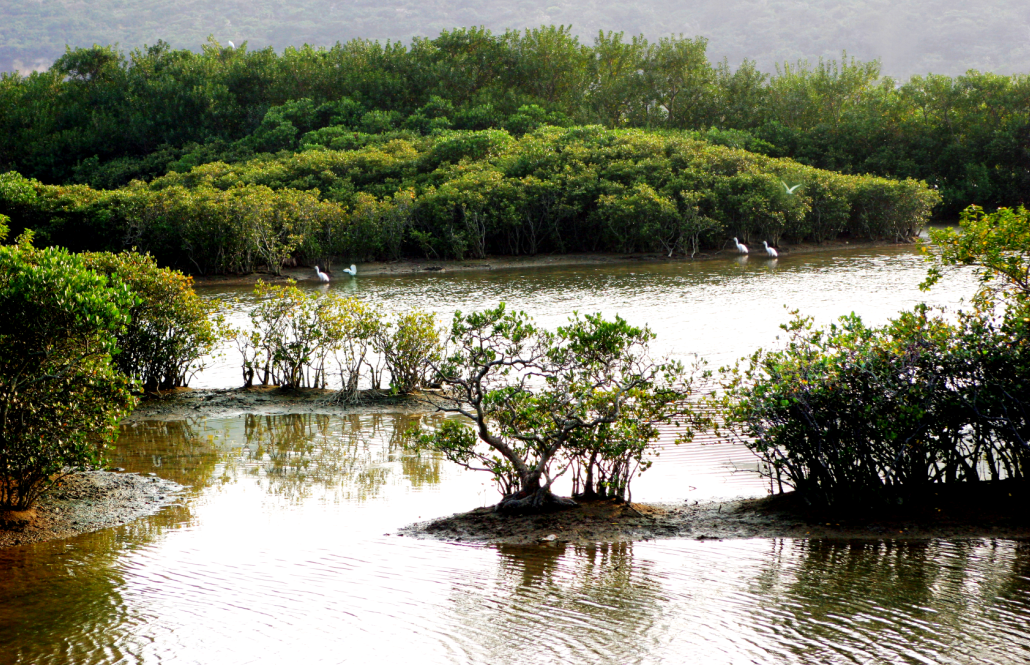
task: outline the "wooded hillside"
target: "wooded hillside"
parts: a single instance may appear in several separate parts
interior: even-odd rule
[[[666,35],[704,36],[710,40],[710,56],[717,61],[725,57],[736,67],[745,57],[756,61],[760,71],[773,72],[775,64],[802,58],[837,57],[843,49],[863,60],[881,59],[884,72],[896,78],[929,73],[956,75],[972,68],[1000,73],[1030,72],[1030,6],[1017,0],[981,0],[975,4],[958,0],[858,0],[846,3],[827,0],[697,0],[687,3],[652,0],[599,2],[595,0],[466,0],[462,2],[391,0],[253,0],[89,0],[14,0],[0,3],[0,70],[45,68],[64,52],[66,44],[76,47],[117,44],[126,51],[163,40],[175,47],[197,50],[210,34],[223,43],[247,41],[252,48],[311,45],[327,46],[354,38],[409,41],[413,36],[430,37],[457,26],[483,26],[496,31],[552,24],[571,25],[574,34],[589,42],[601,31],[621,31],[654,39]]]

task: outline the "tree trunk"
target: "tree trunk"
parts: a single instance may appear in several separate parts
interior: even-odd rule
[[[515,515],[538,514],[556,512],[576,507],[578,504],[572,499],[555,495],[549,489],[539,487],[531,491],[524,490],[514,494],[506,495],[494,508],[495,512],[506,515]]]

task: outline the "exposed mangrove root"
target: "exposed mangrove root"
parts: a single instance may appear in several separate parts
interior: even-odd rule
[[[501,501],[495,506],[494,511],[504,515],[519,515],[551,513],[570,509],[579,505],[571,498],[557,496],[547,489],[540,489],[531,493],[521,492],[504,496]]]

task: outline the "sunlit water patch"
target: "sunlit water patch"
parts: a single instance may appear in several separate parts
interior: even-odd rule
[[[579,546],[491,547],[414,540],[395,535],[406,524],[496,501],[489,478],[457,468],[435,455],[405,450],[400,435],[413,417],[299,415],[138,424],[125,428],[114,463],[133,471],[157,473],[192,488],[179,505],[136,523],[63,541],[0,550],[0,663],[437,663],[1022,663],[1030,659],[1030,547],[1013,541],[954,541],[857,543],[771,539],[724,541],[671,540]],[[875,323],[925,298],[915,287],[926,267],[909,249],[761,261],[580,268],[359,279],[334,285],[397,312],[416,305],[446,314],[507,301],[549,325],[560,324],[571,310],[615,313],[655,328],[660,352],[702,354],[718,365],[771,342],[790,305],[826,321],[853,310]],[[766,489],[747,450],[706,440],[678,446],[666,437],[657,462],[634,486],[635,501],[686,501],[763,493]],[[973,289],[967,274],[931,292],[930,301],[953,306]],[[219,388],[237,385],[238,370],[228,360],[199,381]],[[207,294],[231,299],[237,317],[245,316],[250,296],[242,290]]]
[[[472,272],[436,272],[410,275],[342,277],[327,287],[303,282],[301,287],[315,291],[329,289],[379,304],[388,313],[419,308],[437,313],[442,324],[457,310],[468,312],[492,307],[501,302],[530,313],[539,323],[552,328],[564,323],[573,311],[621,316],[633,325],[649,325],[658,336],[652,346],[656,352],[690,362],[695,357],[704,358],[714,368],[774,343],[781,324],[789,320],[789,309],[797,309],[824,324],[854,311],[873,324],[881,324],[901,310],[922,302],[954,308],[974,292],[974,279],[968,271],[951,275],[928,293],[918,290],[928,268],[923,255],[912,245],[831,253],[806,254],[770,260],[758,256],[679,263],[594,265]],[[196,387],[234,387],[242,384],[238,352],[226,345],[224,353],[191,383]],[[241,287],[204,287],[198,291],[205,297],[219,299],[237,325],[245,324],[255,301],[251,290]]]
[[[483,476],[457,469],[434,455],[410,453],[399,440],[411,416],[300,416],[251,416],[195,422],[141,423],[126,430],[116,463],[139,472],[154,470],[193,488],[181,505],[132,525],[55,543],[24,546],[0,552],[0,661],[27,663],[338,663],[342,662],[609,663],[1020,662],[1030,655],[1030,549],[1013,542],[844,543],[761,539],[716,542],[681,540],[577,546],[489,547],[415,540],[396,536],[398,526],[495,500]],[[732,472],[734,451],[691,443],[670,450],[661,474],[642,477],[636,491],[653,499],[758,492],[753,476]]]

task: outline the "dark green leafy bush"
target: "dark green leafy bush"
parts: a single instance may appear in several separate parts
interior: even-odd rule
[[[503,304],[480,313],[455,314],[443,359],[433,366],[445,392],[433,400],[440,410],[465,417],[445,420],[437,429],[419,435],[419,444],[442,452],[452,462],[491,473],[503,496],[497,510],[514,513],[543,511],[571,503],[551,493],[552,482],[569,471],[575,478],[575,492],[587,497],[626,498],[632,476],[648,467],[647,451],[659,434],[659,423],[688,424],[684,436],[690,437],[691,427],[703,424],[686,403],[691,391],[690,377],[678,363],[650,359],[646,348],[653,335],[648,329],[631,326],[619,318],[609,322],[599,315],[575,316],[555,333],[538,328],[524,313],[508,312]]]
[[[976,265],[983,285],[969,309],[950,320],[921,306],[881,327],[869,328],[853,314],[824,330],[814,330],[809,319],[797,317],[785,329],[789,336],[784,347],[774,351],[760,351],[727,373],[722,403],[727,427],[756,452],[780,487],[793,487],[811,503],[826,506],[866,507],[895,502],[925,491],[934,484],[1006,479],[1030,480],[1030,280],[1030,220],[1027,211],[1003,209],[989,216],[974,208],[963,215],[962,234],[948,229],[931,233],[939,249],[925,286],[931,286],[950,265]]]
[[[61,249],[36,249],[25,236],[16,246],[0,246],[0,355],[0,509],[27,509],[67,471],[100,463],[105,448],[117,438],[117,423],[135,404],[130,380],[117,370],[111,358],[117,351],[117,334],[127,323],[135,298],[126,283],[89,270],[84,260]]]
[[[158,267],[152,256],[131,252],[116,253],[94,253],[81,255],[87,268],[118,279],[129,287],[136,296],[135,302],[129,311],[130,321],[115,335],[119,352],[114,358],[117,368],[147,391],[171,389],[188,385],[192,376],[203,368],[202,359],[210,354],[219,338],[213,322],[214,305],[199,298],[192,288],[192,278],[170,269]]]

